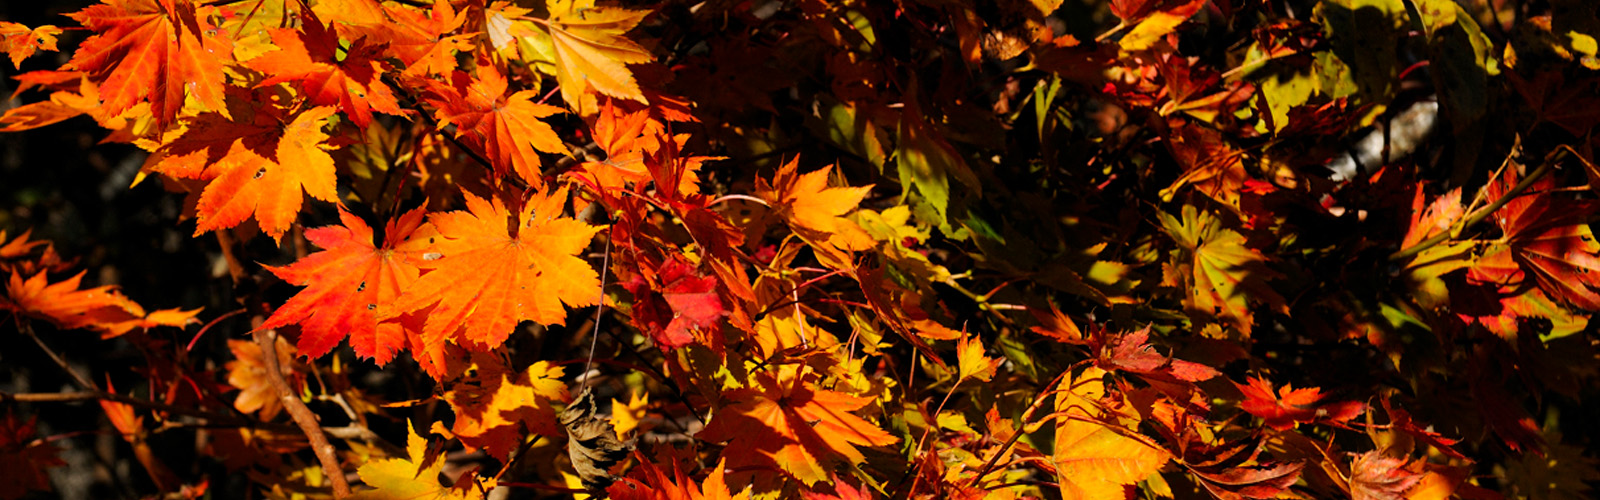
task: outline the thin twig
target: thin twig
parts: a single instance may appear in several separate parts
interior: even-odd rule
[[[979,485],[981,481],[995,466],[1000,458],[1025,434],[1029,419],[1040,406],[1048,395],[1054,394],[1051,390],[1071,370],[1066,370],[1041,389],[1034,402],[1024,412],[1020,418],[1018,426],[1011,438],[990,457],[978,471],[976,475],[965,486],[970,488]]]
[[[607,230],[606,247],[600,272],[600,283],[599,292],[594,319],[594,325],[591,335],[591,344],[587,361],[581,376],[581,382],[587,382],[594,358],[594,353],[597,347],[601,321],[603,317],[606,279],[608,275],[609,258],[612,244],[611,233]]]
[[[1522,179],[1513,187],[1492,203],[1458,222],[1449,230],[1443,231],[1412,246],[1399,251],[1388,257],[1392,261],[1402,261],[1414,257],[1424,251],[1481,222],[1525,191],[1534,183],[1551,170],[1553,164],[1566,154],[1565,150],[1557,150],[1548,154],[1535,170]]]
[[[218,414],[194,408],[176,406],[103,391],[96,385],[70,367],[63,358],[40,339],[28,323],[23,322],[20,329],[28,336],[63,370],[86,392],[78,393],[61,393],[60,397],[47,394],[0,394],[0,401],[7,400],[45,402],[59,401],[63,402],[93,399],[106,400],[173,414],[189,416],[219,423],[252,426],[252,421],[229,415]]]

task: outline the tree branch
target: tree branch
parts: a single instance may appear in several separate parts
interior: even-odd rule
[[[325,476],[331,480],[335,498],[347,498],[350,494],[350,487],[333,447],[328,441],[326,431],[322,428],[315,415],[296,395],[283,376],[276,352],[276,331],[268,329],[254,331],[253,335],[262,352],[263,362],[270,382],[277,392],[281,403],[308,438],[309,442],[321,465]]]

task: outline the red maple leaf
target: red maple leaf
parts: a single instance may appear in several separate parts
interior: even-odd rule
[[[1384,456],[1380,451],[1374,450],[1356,456],[1351,464],[1350,493],[1353,500],[1398,500],[1405,498],[1404,493],[1422,480],[1423,474],[1404,458]]]
[[[0,469],[7,472],[0,475],[0,498],[23,498],[30,489],[48,491],[51,486],[47,469],[67,464],[57,456],[59,450],[47,441],[34,438],[35,430],[34,418],[23,422],[8,410],[0,421]]]
[[[1121,370],[1148,376],[1173,379],[1186,382],[1197,382],[1211,379],[1221,374],[1207,365],[1172,358],[1158,353],[1149,343],[1150,327],[1146,327],[1133,333],[1107,335],[1102,339],[1096,364],[1105,370]]]
[[[377,315],[378,305],[394,303],[404,288],[416,280],[421,272],[418,265],[433,229],[418,232],[423,220],[423,209],[415,209],[388,223],[381,247],[376,244],[372,230],[364,221],[340,208],[341,226],[330,226],[306,230],[306,239],[324,250],[307,256],[288,266],[268,268],[286,282],[306,288],[277,309],[259,328],[277,328],[297,323],[302,327],[297,349],[299,354],[312,358],[321,357],[348,335],[353,349],[360,356],[374,359],[380,366],[386,364],[405,345],[408,332],[421,329],[404,315],[400,321],[379,322]]]
[[[1285,385],[1274,394],[1272,383],[1261,377],[1251,377],[1246,385],[1234,383],[1246,398],[1240,405],[1247,412],[1263,419],[1266,425],[1278,430],[1292,429],[1298,423],[1326,422],[1339,423],[1353,418],[1365,409],[1364,403],[1353,401],[1322,404],[1324,396],[1319,388],[1294,389],[1291,385]]]
[[[1492,216],[1504,234],[1503,238],[1484,253],[1468,271],[1470,281],[1499,284],[1504,289],[1512,289],[1530,275],[1552,300],[1586,310],[1600,310],[1600,295],[1594,290],[1600,287],[1600,247],[1586,221],[1598,206],[1592,201],[1567,200],[1557,203],[1550,192],[1555,182],[1548,176],[1533,182],[1527,194],[1513,198]],[[1486,187],[1486,198],[1491,200],[1503,198],[1520,180],[1516,165],[1511,165],[1501,178]]]
[[[623,285],[634,297],[634,319],[660,349],[669,350],[687,345],[694,340],[693,331],[714,327],[727,312],[716,290],[717,279],[703,275],[693,266],[674,256],[669,258],[656,272],[642,269]]]

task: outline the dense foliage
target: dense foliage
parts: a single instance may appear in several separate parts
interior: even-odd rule
[[[1220,498],[1585,498],[1597,479],[1595,310],[1600,310],[1600,245],[1592,232],[1600,174],[1593,158],[1600,112],[1600,17],[1586,0],[1084,0],[716,1],[618,5],[582,0],[106,0],[51,15],[8,3],[0,29],[16,92],[0,121],[7,147],[0,217],[0,498],[66,497],[263,498],[523,498],[593,494],[621,498]]]

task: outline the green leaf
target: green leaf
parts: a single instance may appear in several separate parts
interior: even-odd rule
[[[1481,117],[1488,108],[1488,77],[1498,73],[1497,63],[1491,53],[1491,42],[1468,13],[1451,0],[1413,0],[1420,18],[1421,27],[1428,36],[1431,73],[1441,94],[1441,104],[1452,112],[1446,113],[1460,127]]]
[[[972,195],[981,197],[981,187],[975,175],[958,152],[948,143],[942,139],[914,105],[909,102],[902,114],[898,132],[899,138],[895,154],[901,183],[906,187],[906,196],[932,210],[940,226],[947,225],[950,197],[950,176],[969,187]],[[907,100],[914,100],[914,93]]]

